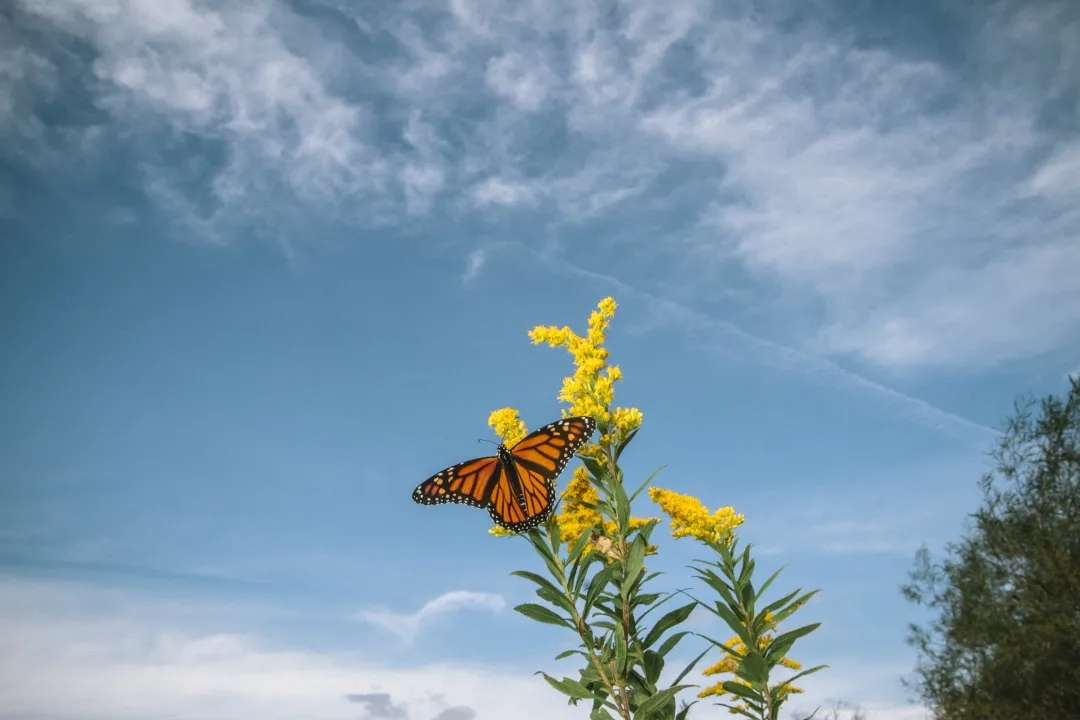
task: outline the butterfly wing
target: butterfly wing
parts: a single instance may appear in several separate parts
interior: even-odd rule
[[[504,469],[503,476],[494,493],[489,513],[496,523],[514,532],[520,532],[537,526],[547,518],[554,506],[556,495],[554,483],[542,474],[522,464],[511,456],[508,469]]]
[[[591,435],[596,425],[592,418],[576,417],[563,419],[545,426],[527,436],[512,448],[502,461],[496,456],[473,459],[444,469],[416,487],[412,496],[414,501],[423,504],[461,503],[477,507],[487,507],[492,518],[497,524],[514,532],[520,532],[537,526],[547,518],[553,508],[556,496],[554,481],[577,450]]]
[[[493,494],[494,482],[501,469],[498,457],[490,456],[470,460],[451,466],[437,473],[420,484],[414,489],[412,497],[415,502],[423,504],[461,503],[481,508],[487,506]]]
[[[517,464],[523,465],[553,483],[580,446],[586,442],[595,430],[595,420],[587,417],[571,417],[551,423],[528,435],[514,446],[510,452]]]
[[[538,514],[529,513],[529,508],[517,487],[519,483],[511,476],[512,468],[501,462],[489,505],[489,515],[497,524],[514,532],[519,532],[534,527],[546,517],[544,505],[534,505]]]

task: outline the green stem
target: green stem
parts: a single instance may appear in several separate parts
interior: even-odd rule
[[[632,647],[631,641],[632,637],[631,624],[632,620],[630,588],[624,591],[620,588],[623,640],[628,656]],[[618,557],[625,577],[627,569],[626,562],[629,550],[626,535],[622,530],[624,526],[629,527],[629,518],[616,517],[616,526],[618,534]],[[628,719],[632,717],[631,713],[629,691],[625,672],[617,673],[620,692],[620,706],[624,717]],[[618,467],[610,444],[605,444],[604,449],[608,467],[608,472],[611,484],[618,483]]]
[[[588,655],[590,663],[594,668],[609,694],[610,698],[617,699],[618,695],[615,690],[615,683],[609,679],[602,662],[598,656],[593,641],[592,635],[578,610],[576,599],[567,582],[565,572],[565,567],[560,556],[557,552],[555,555],[560,571],[558,579],[566,600],[567,600],[572,612],[571,617]],[[620,712],[625,720],[631,720],[628,710],[624,713],[620,704]]]

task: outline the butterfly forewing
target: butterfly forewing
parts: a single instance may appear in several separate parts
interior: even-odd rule
[[[551,423],[528,435],[510,450],[516,460],[540,473],[550,481],[554,481],[577,450],[591,435],[595,428],[595,422],[592,418],[582,417],[573,417]]]
[[[466,461],[447,468],[426,480],[415,488],[412,496],[414,501],[423,504],[439,504],[448,502],[468,504],[477,507],[485,507],[491,494],[491,489],[499,467],[498,457],[491,456]]]

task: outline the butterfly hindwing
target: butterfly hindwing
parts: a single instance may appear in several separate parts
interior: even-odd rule
[[[500,463],[500,467],[490,500],[489,509],[489,514],[496,523],[515,532],[531,527],[529,523],[531,519],[520,501],[520,496],[516,492],[510,477],[510,469],[504,463]]]
[[[503,525],[516,532],[537,526],[547,518],[554,506],[556,495],[555,484],[542,474],[522,464],[511,456],[510,462],[518,481],[518,503],[524,508],[527,518],[523,527],[513,527]]]

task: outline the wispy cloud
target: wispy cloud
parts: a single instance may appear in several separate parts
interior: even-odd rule
[[[474,280],[482,272],[487,260],[487,251],[481,248],[470,251],[466,258],[465,268],[462,277],[462,282],[467,284]]]
[[[478,207],[495,206],[513,206],[531,204],[536,200],[534,189],[525,183],[513,181],[497,177],[490,177],[476,184],[471,191],[472,200]]]
[[[422,14],[405,5],[375,15],[338,2],[333,29],[277,0],[214,9],[179,1],[163,12],[150,0],[67,0],[48,4],[20,2],[9,33],[23,48],[0,57],[6,138],[34,137],[50,148],[69,136],[50,132],[43,106],[60,84],[51,57],[20,31],[19,18],[88,44],[97,56],[78,73],[91,104],[109,117],[94,132],[139,147],[139,165],[150,195],[192,232],[224,241],[231,230],[303,213],[354,223],[408,223],[443,214],[475,213],[496,224],[500,209],[527,209],[550,232],[593,222],[648,229],[625,242],[637,252],[653,252],[663,237],[668,258],[650,269],[688,289],[713,287],[724,272],[761,287],[753,311],[780,324],[795,312],[811,318],[781,340],[792,347],[892,370],[1009,362],[1063,347],[1080,336],[1080,282],[1076,281],[1080,227],[1075,188],[1080,158],[1075,132],[1055,118],[1078,101],[1076,37],[1080,22],[1068,2],[996,3],[989,11],[956,16],[966,61],[961,65],[899,34],[889,45],[863,36],[854,21],[842,31],[810,14],[681,0],[613,8],[606,3],[511,3],[500,0],[459,0]]]
[[[181,720],[212,717],[224,720],[246,720],[253,717],[278,720],[301,717],[355,720],[362,705],[370,717],[459,720],[475,717],[518,718],[522,707],[529,707],[540,717],[571,719],[577,714],[529,673],[462,662],[393,667],[353,652],[330,652],[286,646],[260,636],[223,631],[220,618],[208,622],[193,604],[136,597],[127,592],[121,597],[83,584],[28,582],[5,578],[0,581],[0,629],[6,641],[0,645],[0,664],[5,690],[0,695],[0,716],[68,720],[93,716],[129,720],[166,715]]]
[[[826,384],[864,395],[893,407],[904,416],[927,427],[937,429],[980,446],[998,435],[998,430],[942,409],[922,399],[908,395],[846,368],[829,359],[751,333],[731,322],[713,317],[674,300],[646,291],[608,274],[596,272],[517,244],[517,248],[537,261],[542,262],[553,272],[587,278],[602,283],[623,297],[634,297],[644,301],[642,305],[654,314],[653,324],[666,327],[678,327],[695,336],[728,348],[734,344],[726,341],[732,339],[740,351],[751,353],[757,358],[774,366],[806,375]]]
[[[820,522],[809,525],[806,530],[806,546],[815,546],[824,552],[848,555],[895,555],[910,556],[921,544],[921,540],[900,526],[898,517],[856,520],[849,519]]]
[[[481,610],[491,612],[499,612],[505,608],[506,602],[500,595],[489,593],[466,591],[451,591],[430,600],[414,613],[403,613],[386,610],[362,610],[355,615],[357,619],[391,633],[406,643],[410,643],[415,640],[423,626],[442,616],[468,610]]]

